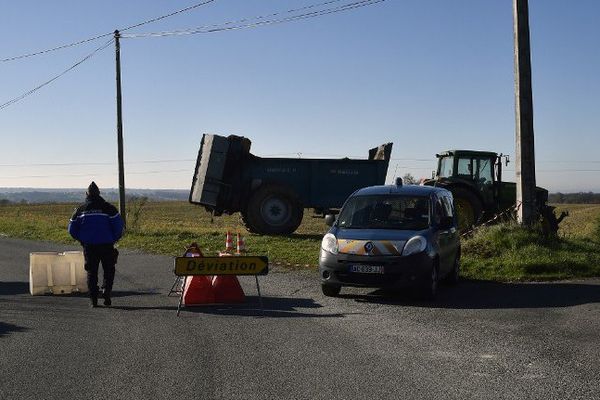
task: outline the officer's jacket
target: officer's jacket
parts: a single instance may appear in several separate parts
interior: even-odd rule
[[[123,230],[123,221],[119,213],[115,207],[107,202],[101,196],[96,196],[92,197],[88,196],[84,204],[77,208],[70,220],[68,227],[68,231],[73,238],[79,241],[84,245],[91,244],[113,244],[121,238]]]

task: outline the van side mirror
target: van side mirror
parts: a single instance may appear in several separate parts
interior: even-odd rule
[[[336,216],[332,214],[327,214],[325,217],[325,222],[327,226],[333,226],[336,220]]]

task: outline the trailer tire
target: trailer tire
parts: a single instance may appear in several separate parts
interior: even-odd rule
[[[482,215],[482,209],[483,207],[481,202],[474,193],[467,189],[460,187],[449,188],[453,195],[455,208],[458,219],[458,227],[460,231],[464,231],[477,224],[480,222]]]
[[[242,219],[249,232],[262,234],[283,235],[293,233],[298,227],[302,220],[304,210],[300,201],[294,191],[286,186],[274,184],[265,184],[257,189],[251,196],[246,209],[242,214]]]

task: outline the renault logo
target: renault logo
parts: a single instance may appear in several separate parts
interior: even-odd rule
[[[373,242],[367,242],[364,246],[364,248],[367,253],[371,253],[373,250],[375,246],[374,246]]]

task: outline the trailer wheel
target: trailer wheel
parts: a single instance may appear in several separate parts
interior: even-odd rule
[[[482,206],[481,202],[473,193],[466,189],[458,187],[455,187],[450,189],[453,195],[455,208],[458,219],[458,227],[460,231],[464,231],[479,223],[482,215]]]
[[[241,214],[241,221],[245,227],[248,232],[253,233],[259,233],[256,229],[249,221],[249,219],[246,211],[243,211],[239,214]]]
[[[252,195],[249,201],[245,212],[242,213],[242,219],[248,230],[251,232],[262,234],[291,234],[297,229],[301,222],[303,217],[303,207],[293,190],[285,186],[272,184],[266,184],[257,189]]]

